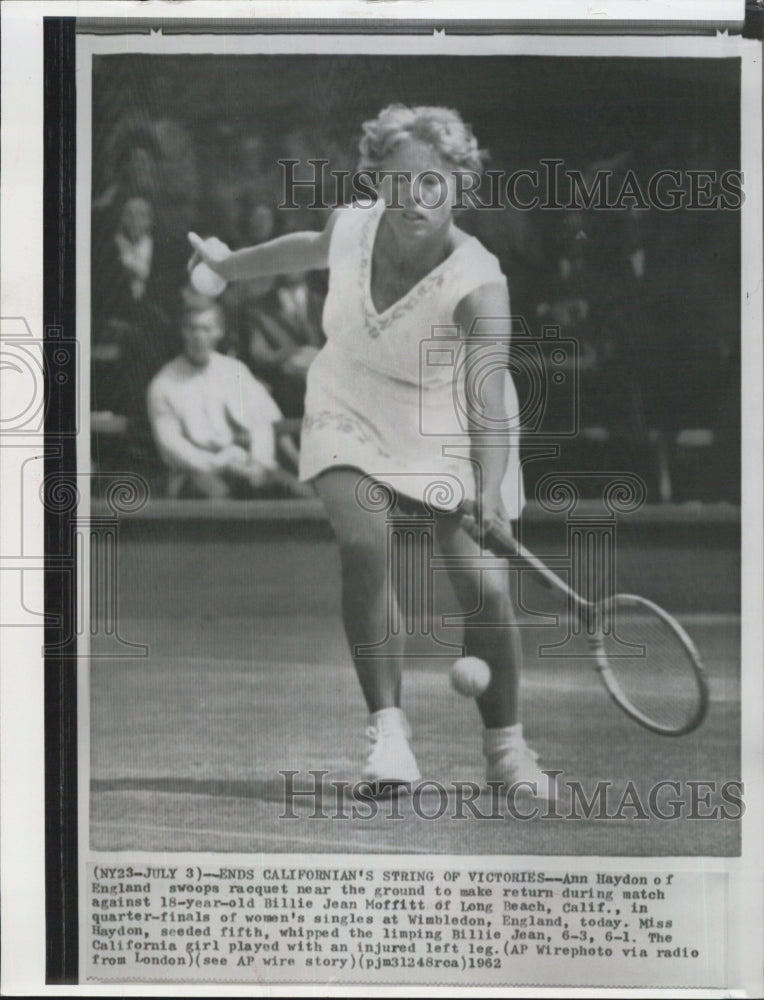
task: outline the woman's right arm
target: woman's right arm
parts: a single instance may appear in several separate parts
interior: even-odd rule
[[[310,270],[324,269],[328,266],[331,235],[338,216],[338,210],[334,210],[322,232],[306,231],[291,233],[255,246],[231,252],[216,240],[204,240],[195,233],[188,233],[188,239],[194,249],[194,254],[189,264],[189,270],[200,260],[204,261],[210,268],[226,280],[230,281]]]

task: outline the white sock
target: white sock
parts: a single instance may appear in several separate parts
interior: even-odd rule
[[[517,723],[510,726],[494,729],[485,729],[483,733],[483,749],[486,754],[493,753],[506,749],[511,745],[522,739],[522,723]]]
[[[395,707],[388,707],[370,714],[369,721],[372,726],[383,726],[401,728],[405,730],[407,726],[407,722],[405,714],[402,709]]]

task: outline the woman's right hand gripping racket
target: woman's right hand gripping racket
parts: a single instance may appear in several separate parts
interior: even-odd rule
[[[536,573],[546,587],[566,596],[580,620],[599,675],[613,701],[634,720],[651,731],[666,736],[680,736],[691,732],[701,724],[707,712],[709,700],[707,680],[699,655],[692,641],[680,624],[667,612],[649,600],[634,595],[617,594],[592,603],[578,594],[502,527],[494,525],[481,534],[474,507],[466,507],[463,519],[464,528],[496,555],[520,560]]]

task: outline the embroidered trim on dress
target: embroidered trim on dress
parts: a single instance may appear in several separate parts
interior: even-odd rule
[[[360,421],[346,415],[325,409],[313,415],[306,414],[303,419],[302,428],[303,434],[308,434],[314,431],[319,431],[331,426],[335,431],[352,435],[360,444],[372,446],[380,457],[391,458],[390,453],[380,447],[376,439],[366,431]]]
[[[374,217],[371,213],[364,223],[360,243],[360,272],[362,295],[362,305],[366,331],[369,336],[376,338],[392,324],[416,307],[419,301],[435,288],[440,288],[444,283],[448,268],[440,265],[409,290],[404,296],[380,314],[369,307],[374,305],[371,299],[371,268],[373,248],[373,235],[376,231]]]

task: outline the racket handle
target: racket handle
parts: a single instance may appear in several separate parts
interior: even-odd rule
[[[482,534],[480,530],[478,507],[476,503],[466,500],[462,505],[463,514],[474,522],[474,526],[465,527],[469,534],[478,541],[482,540],[495,555],[502,556],[519,556],[530,563],[534,563],[535,557],[524,549],[511,532],[504,529],[501,525],[493,526]],[[543,564],[539,563],[540,567],[544,568]]]
[[[537,573],[540,580],[547,589],[554,590],[568,596],[579,609],[585,610],[590,607],[589,603],[574,591],[536,556],[515,539],[513,535],[500,526],[493,526],[484,534],[483,540],[495,555],[520,557],[529,567]],[[474,520],[477,526],[479,520],[477,504],[467,501],[461,506],[464,513]],[[480,536],[479,527],[474,531],[470,531],[473,537]]]

